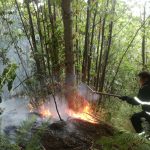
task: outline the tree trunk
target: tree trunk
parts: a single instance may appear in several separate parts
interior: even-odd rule
[[[146,68],[146,58],[145,49],[146,41],[145,28],[145,23],[143,27],[142,38],[142,70],[145,70]],[[144,7],[143,18],[143,22],[145,22],[145,17],[146,13],[145,6]]]
[[[40,13],[41,13],[39,8],[38,5],[39,4],[36,4],[37,10],[37,12],[35,9],[36,16],[37,28],[40,40],[41,50],[42,54],[41,59],[43,65],[43,69],[45,76],[46,74],[46,67],[45,63],[44,54],[45,53],[44,50],[44,43],[42,30],[41,23]]]
[[[100,53],[99,49],[100,50],[101,34],[101,30],[102,31],[101,27],[102,25],[102,21],[100,20],[102,20],[100,16],[99,30],[97,41],[98,40],[97,48],[96,57],[96,62],[95,71],[97,75],[98,73],[98,62]],[[98,81],[95,75],[94,84],[95,88],[96,86],[97,84],[98,86]]]
[[[96,2],[96,6],[94,14],[93,23],[92,28],[92,32],[90,46],[88,57],[88,84],[90,84],[90,79],[91,77],[90,73],[91,69],[92,57],[93,41],[94,39],[95,25],[97,13],[98,2],[97,4]]]
[[[30,34],[32,41],[32,43],[34,51],[34,58],[36,63],[37,71],[38,75],[44,74],[43,73],[41,66],[40,59],[38,52],[37,45],[36,44],[35,33],[33,24],[32,17],[30,9],[29,0],[28,0],[24,2],[26,2],[26,5],[29,18],[30,30]],[[38,77],[41,78],[41,76]]]
[[[108,41],[107,45],[108,45],[106,50],[106,54],[105,58],[104,63],[102,74],[100,81],[100,89],[98,90],[103,91],[105,78],[106,74],[106,70],[108,63],[109,55],[111,47],[112,37],[113,25],[113,21],[112,19],[109,25],[109,32]],[[113,16],[115,11],[116,0],[112,0],[112,10]]]
[[[75,75],[74,58],[73,46],[72,25],[72,15],[71,4],[71,0],[62,0],[62,10],[63,18],[64,30],[64,34],[65,50],[65,74],[66,74],[65,78],[65,82],[67,87],[74,87],[75,85],[76,80]]]
[[[48,23],[50,22],[45,22],[45,20],[48,20],[48,17],[46,12],[45,3],[41,9],[43,10],[41,10],[42,14],[42,21],[43,25],[44,35],[43,39],[44,41],[44,47],[46,55],[46,68],[48,72],[49,77],[51,73],[50,60],[50,52],[48,48],[48,43],[47,45],[48,37],[50,37],[46,35],[48,34],[49,36],[49,32]]]
[[[103,23],[102,24],[102,28],[101,43],[100,53],[98,67],[97,75],[96,90],[98,90],[100,77],[102,66],[102,58],[104,46],[105,36],[105,27],[107,15],[107,11],[106,13],[108,7],[109,1],[110,0],[107,0],[105,11],[105,14],[103,18],[101,19],[103,19],[102,21]]]
[[[90,12],[91,0],[88,0],[87,13],[86,25],[85,34],[85,38],[84,51],[83,56],[82,71],[82,81],[85,82],[87,78],[87,74],[88,60],[88,55],[90,46],[89,45],[90,41],[89,43],[89,39],[90,25]]]
[[[55,9],[55,5],[52,7],[54,7],[54,11],[53,13],[55,14],[52,14],[51,6],[51,2],[52,1],[48,0],[48,4],[49,18],[51,26],[52,34],[51,32],[52,44],[51,42],[52,46],[51,45],[52,51],[51,55],[52,59],[52,71],[53,77],[56,81],[60,81],[60,72],[59,57],[58,59],[59,55],[58,46],[58,41],[56,35],[56,22],[55,24],[56,18]]]
[[[76,74],[77,80],[76,78],[78,84],[79,80],[79,65],[81,65],[80,62],[80,56],[79,45],[79,41],[77,37],[75,42],[76,54],[76,63],[77,67],[76,68]],[[78,33],[78,4],[79,6],[78,0],[76,0],[76,10],[75,23],[76,21],[75,28],[75,32]]]

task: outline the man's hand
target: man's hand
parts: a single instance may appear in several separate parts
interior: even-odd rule
[[[126,96],[122,96],[118,98],[124,101],[126,101],[130,99],[130,97]]]

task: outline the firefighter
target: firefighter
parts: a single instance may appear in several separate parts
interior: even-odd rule
[[[137,133],[143,133],[142,122],[142,118],[146,118],[145,119],[150,125],[150,73],[145,71],[142,72],[138,74],[139,78],[140,87],[139,91],[138,96],[133,98],[128,96],[123,96],[119,98],[121,99],[132,105],[141,105],[142,107],[142,111],[134,114],[132,115],[131,120],[132,124],[134,128]]]

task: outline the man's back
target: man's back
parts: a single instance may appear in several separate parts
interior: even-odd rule
[[[147,105],[143,105],[142,108],[145,112],[146,111],[150,112],[150,103],[149,105],[150,99],[150,82],[146,82],[140,89],[138,95],[138,97],[141,101],[148,102]]]
[[[146,82],[140,89],[138,94],[138,98],[142,100],[143,101],[149,101],[150,103],[150,82]]]

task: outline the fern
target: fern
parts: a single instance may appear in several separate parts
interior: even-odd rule
[[[16,139],[16,143],[21,144],[19,143],[24,143],[26,145],[29,140],[30,140],[31,136],[31,130],[33,125],[35,121],[35,118],[32,118],[28,120],[22,122],[18,130],[17,131]]]
[[[18,130],[18,132],[16,136],[16,144],[20,145],[21,147],[25,147],[25,150],[42,150],[40,142],[41,140],[41,136],[43,132],[44,130],[45,132],[45,127],[46,129],[48,124],[46,123],[42,123],[42,124],[35,133],[34,131],[33,133],[32,127],[33,127],[35,122],[35,118],[31,118],[33,119],[30,119],[26,121],[23,122]]]

